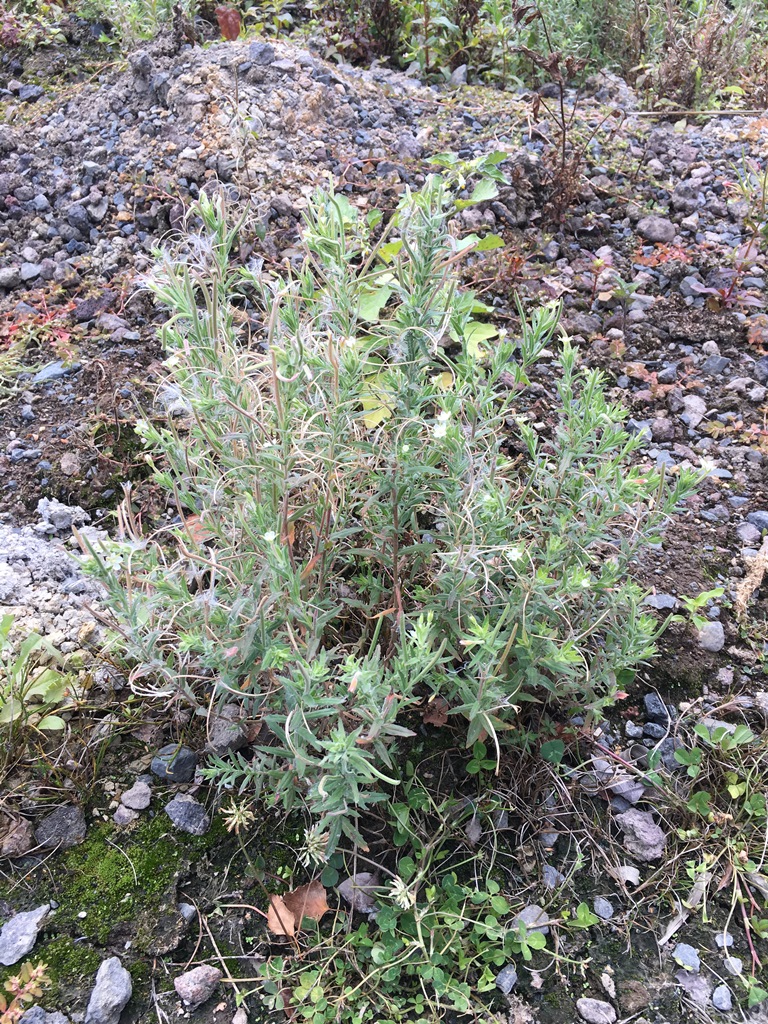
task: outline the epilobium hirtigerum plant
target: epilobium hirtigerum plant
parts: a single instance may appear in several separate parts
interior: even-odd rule
[[[399,781],[394,746],[409,734],[406,711],[423,698],[438,694],[465,725],[468,746],[483,738],[496,759],[506,742],[534,743],[521,710],[526,703],[598,717],[617,690],[617,676],[653,654],[656,623],[640,609],[642,593],[628,575],[628,564],[695,484],[694,474],[682,472],[671,481],[627,462],[640,441],[623,430],[623,409],[607,401],[601,373],[579,369],[576,349],[557,338],[558,308],[535,310],[516,337],[500,335],[484,349],[478,339],[492,334],[472,318],[484,307],[459,286],[454,268],[465,246],[446,230],[450,203],[439,178],[432,178],[419,194],[408,193],[376,244],[376,216],[361,217],[342,196],[318,193],[306,217],[303,266],[286,280],[237,265],[230,257],[239,229],[228,224],[221,199],[202,198],[196,211],[203,227],[179,253],[160,258],[150,286],[171,314],[162,331],[178,416],[139,425],[155,475],[179,515],[176,526],[145,536],[125,505],[120,541],[89,550],[92,570],[106,586],[139,692],[183,693],[198,704],[235,702],[265,724],[254,756],[215,761],[208,775],[291,806],[304,801],[329,852],[343,834],[361,844],[357,817]],[[530,371],[548,346],[560,345],[555,426],[545,440],[517,410]]]

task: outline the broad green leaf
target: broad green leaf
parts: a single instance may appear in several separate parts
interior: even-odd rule
[[[452,373],[446,370],[439,374],[432,377],[430,382],[434,385],[444,391],[452,390],[454,386],[454,378]]]
[[[56,731],[64,729],[66,723],[60,716],[54,715],[47,715],[37,723],[37,728],[43,730],[49,730]]]
[[[378,384],[376,377],[369,379],[368,386],[360,394],[360,403],[366,414],[362,419],[369,430],[373,430],[386,420],[390,419],[392,415],[392,407],[388,400],[388,396],[382,387]]]
[[[540,749],[540,754],[543,759],[551,763],[556,765],[561,763],[565,748],[564,741],[556,739],[543,743]]]
[[[363,320],[370,321],[377,321],[380,317],[381,311],[386,305],[392,294],[392,288],[380,287],[373,290],[364,292],[360,295],[358,306],[359,315]]]
[[[464,329],[464,338],[467,348],[468,354],[479,359],[485,355],[485,350],[481,347],[481,343],[497,336],[499,330],[491,324],[482,323],[475,321],[470,321]]]
[[[455,200],[456,209],[463,210],[469,206],[488,201],[498,196],[498,189],[496,183],[488,178],[483,178],[476,185],[470,197],[466,200]]]
[[[378,250],[382,260],[386,263],[390,263],[399,253],[403,246],[403,242],[401,239],[397,239],[390,242],[382,244]]]
[[[504,247],[505,244],[502,238],[496,234],[490,233],[481,238],[476,247],[476,251],[480,252],[492,250]]]

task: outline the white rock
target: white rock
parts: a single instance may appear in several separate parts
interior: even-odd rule
[[[617,1019],[617,1015],[615,1010],[612,1005],[604,1001],[591,998],[584,997],[577,1000],[576,1005],[577,1012],[581,1018],[589,1024],[613,1024]]]
[[[118,957],[113,957],[104,961],[99,967],[86,1012],[85,1024],[118,1024],[122,1011],[132,996],[132,982],[130,974],[122,965]]]
[[[10,966],[15,964],[31,951],[35,943],[39,928],[50,910],[50,904],[44,904],[34,910],[18,913],[7,921],[0,932],[0,964]]]

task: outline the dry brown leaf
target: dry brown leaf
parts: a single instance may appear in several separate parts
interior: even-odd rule
[[[741,619],[746,614],[747,606],[754,593],[761,585],[768,567],[768,537],[766,537],[756,555],[751,559],[747,573],[737,586],[734,602],[734,607],[737,619]]]
[[[293,937],[296,930],[294,914],[289,910],[281,896],[273,894],[270,898],[270,904],[267,916],[267,927],[273,934]]]
[[[430,701],[423,713],[423,722],[438,727],[442,727],[446,725],[448,721],[448,713],[449,705],[443,698],[437,697]]]
[[[194,542],[201,546],[213,539],[214,534],[201,520],[199,516],[195,515],[190,515],[184,521],[184,525],[189,535]]]
[[[326,912],[330,909],[327,900],[327,893],[320,881],[315,880],[294,890],[283,897],[284,904],[292,914],[299,927],[304,918],[309,918],[315,921],[320,921]]]

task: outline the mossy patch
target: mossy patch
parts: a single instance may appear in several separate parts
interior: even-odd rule
[[[131,833],[120,833],[110,823],[102,823],[92,827],[84,843],[64,853],[56,866],[54,895],[60,905],[56,917],[59,931],[72,931],[93,941],[106,943],[115,927],[161,901],[188,861],[198,858],[221,839],[222,827],[217,818],[206,836],[193,837],[174,831],[163,813],[142,823]]]

